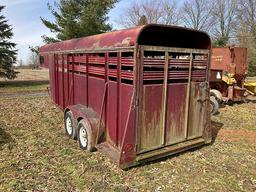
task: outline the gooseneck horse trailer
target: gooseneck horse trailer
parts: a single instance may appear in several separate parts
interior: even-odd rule
[[[88,151],[98,150],[106,155],[123,169],[148,161],[173,154],[211,142],[209,83],[209,66],[211,43],[209,36],[203,32],[180,27],[160,25],[146,25],[133,28],[50,44],[40,47],[41,64],[49,67],[51,95],[53,101],[64,110],[65,131],[70,138],[77,139],[81,148]]]

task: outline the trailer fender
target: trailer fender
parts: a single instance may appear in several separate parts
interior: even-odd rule
[[[100,119],[98,113],[96,112],[92,109],[80,104],[76,105],[68,106],[65,111],[69,110],[72,111],[73,114],[75,119],[77,120],[77,124],[82,120],[86,121],[90,130],[92,137],[91,136],[92,141],[92,145],[94,146],[98,143],[102,136],[104,132],[104,124],[101,122],[100,124]]]

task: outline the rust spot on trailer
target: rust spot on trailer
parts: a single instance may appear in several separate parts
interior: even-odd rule
[[[161,25],[152,24],[148,25],[145,25],[123,30],[115,31],[110,32],[81,38],[68,40],[63,42],[59,42],[45,45],[40,48],[40,53],[48,52],[52,52],[61,51],[59,52],[67,51],[71,52],[76,51],[91,50],[107,48],[128,47],[134,46],[136,44],[164,46],[172,47],[205,49],[209,49],[211,45],[209,37],[206,33],[192,29],[188,29],[184,30],[184,28],[176,26],[169,26]],[[184,38],[168,38],[177,35],[177,33]],[[148,36],[152,36],[155,38],[148,38]],[[193,36],[193,38],[190,37]]]
[[[185,138],[185,131],[186,131],[184,118],[185,120],[186,105],[185,107],[186,93],[187,86],[186,82],[181,84],[172,84],[168,86],[168,94],[167,98],[170,98],[168,99],[167,108],[167,112],[166,133],[166,142],[167,144],[171,144],[179,142],[184,140]]]
[[[149,150],[161,146],[161,140],[163,132],[163,120],[162,99],[162,89],[163,85],[144,85],[143,92],[143,99],[142,120],[142,124],[140,136],[140,150],[143,151],[146,149]]]
[[[207,102],[209,102],[209,99],[207,99],[207,94],[206,83],[202,82],[203,83],[199,83],[193,82],[191,85],[191,92],[189,114],[189,119],[188,134],[188,138],[194,138],[199,137],[203,135],[203,130],[206,124],[206,120],[207,121],[205,117],[207,108]]]

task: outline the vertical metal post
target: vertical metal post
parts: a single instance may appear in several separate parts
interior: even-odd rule
[[[88,87],[89,83],[88,81],[89,79],[89,55],[87,52],[86,57],[86,106],[89,107],[89,97],[88,99],[89,95],[88,91],[90,90],[88,90],[89,88],[88,89],[89,85]]]
[[[55,97],[55,102],[58,103],[58,102],[57,99],[58,101],[57,92],[57,79],[58,81],[57,76],[57,71],[58,73],[57,69],[56,56],[57,55],[53,54],[53,60],[54,64],[53,65],[54,69],[54,73],[55,87],[54,93]]]
[[[185,122],[185,137],[187,140],[188,134],[188,129],[189,123],[188,125],[189,116],[189,112],[190,98],[191,82],[192,70],[193,58],[193,54],[191,50],[190,55],[189,71],[188,80],[187,90],[186,97],[186,107]]]
[[[142,119],[143,111],[142,113],[143,107],[143,99],[144,93],[143,89],[144,71],[144,47],[139,45],[136,51],[137,52],[136,57],[136,80],[136,103],[136,128],[137,138],[136,136],[137,142],[137,153],[141,148],[141,131],[143,124]]]
[[[116,133],[116,144],[118,147],[119,131],[121,123],[121,117],[120,119],[121,115],[120,112],[121,112],[120,108],[121,96],[121,57],[122,53],[120,52],[118,52],[117,55],[117,120],[116,124],[117,122],[116,128],[117,126]]]
[[[63,96],[62,94],[63,104],[63,108],[65,108],[65,87],[64,74],[65,70],[64,69],[64,57],[62,53],[61,57],[62,65],[62,92]]]
[[[168,72],[169,66],[169,55],[168,51],[165,52],[165,56],[164,73],[164,78],[163,91],[162,95],[163,93],[163,102],[162,106],[163,110],[163,118],[162,131],[161,129],[162,133],[161,133],[162,135],[162,143],[160,144],[164,145],[165,143],[165,139],[166,125],[167,109],[167,99],[168,83],[168,76],[169,70]]]
[[[74,88],[75,90],[74,86],[75,88],[74,79],[74,70],[75,72],[74,65],[74,56],[72,53],[72,80],[73,88],[72,92],[73,104],[75,103],[75,94],[74,93],[75,91]]]
[[[206,70],[206,80],[204,81],[209,81],[210,73],[212,71],[209,70],[211,65],[211,54],[209,50],[209,53],[207,55],[208,58],[206,59],[208,60]]]
[[[57,104],[60,104],[59,97],[59,65],[58,58],[58,54],[56,54],[55,57],[56,71],[56,80],[57,78],[56,85],[57,85],[56,88],[55,93],[58,93],[56,94],[57,96]]]
[[[68,92],[67,96],[68,100],[67,103],[68,101],[67,105],[70,105],[70,98],[69,100],[70,96],[70,82],[69,78],[70,80],[69,75],[70,75],[69,72],[69,65],[68,61],[69,57],[68,59],[68,54],[66,55],[66,59],[67,73],[67,88]]]
[[[108,80],[109,72],[109,65],[108,67],[109,60],[108,62],[109,58],[109,52],[105,52],[105,85],[106,83],[108,87],[109,78]],[[107,125],[107,116],[108,118],[107,113],[107,106],[108,92],[108,88],[107,91],[105,98],[106,96],[105,101],[106,101],[105,104],[105,125]]]

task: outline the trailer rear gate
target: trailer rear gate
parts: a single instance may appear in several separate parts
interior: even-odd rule
[[[204,33],[183,28],[158,25],[149,25],[90,37],[79,40],[47,45],[41,48],[40,55],[45,57],[44,61],[49,63],[52,100],[63,108],[67,108],[73,112],[76,120],[87,119],[91,122],[90,117],[80,114],[84,113],[78,110],[80,105],[96,112],[98,124],[92,127],[98,135],[102,128],[104,137],[96,137],[96,148],[106,153],[111,159],[115,161],[123,168],[129,167],[144,161],[161,157],[209,142],[211,141],[209,106],[209,86],[208,82],[210,50],[211,46],[209,37]]]

